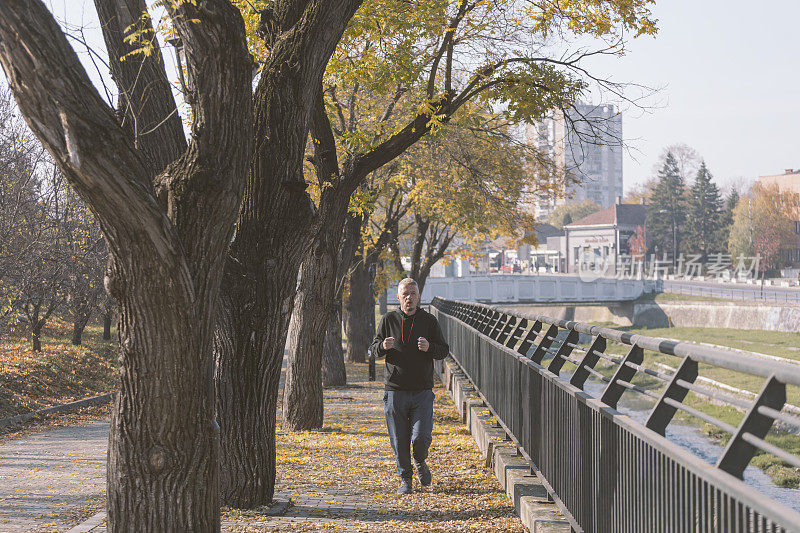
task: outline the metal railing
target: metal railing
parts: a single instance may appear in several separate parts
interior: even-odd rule
[[[800,387],[800,367],[758,359],[731,352],[540,316],[505,313],[491,306],[438,299],[432,304],[454,358],[562,508],[576,531],[597,532],[767,532],[800,531],[800,514],[753,489],[740,480],[745,469],[757,451],[772,453],[787,465],[800,469],[800,458],[764,440],[775,421],[800,429],[800,419],[781,411],[785,403],[787,386]],[[665,432],[678,411],[718,428],[731,435],[715,466],[711,465],[665,437]],[[701,370],[723,369],[761,381],[761,391],[752,402],[695,382]],[[643,425],[618,410],[619,399],[632,392],[650,402],[646,421]],[[703,410],[702,401],[728,405],[745,412],[737,427]],[[648,367],[652,358],[667,356],[681,360],[673,374]],[[589,379],[600,385],[591,390],[603,390],[593,396],[585,391]],[[613,355],[621,346],[623,354]]]
[[[781,303],[800,303],[800,290],[771,286],[753,285],[746,287],[710,287],[678,282],[669,280],[663,282],[663,292],[707,297],[731,300],[748,301],[757,301]]]

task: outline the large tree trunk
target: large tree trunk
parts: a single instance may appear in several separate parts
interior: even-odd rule
[[[220,488],[222,504],[239,508],[251,508],[267,504],[273,500],[276,477],[275,452],[275,435],[277,397],[287,329],[296,277],[291,275],[292,269],[296,272],[299,267],[299,260],[289,257],[284,269],[274,269],[261,277],[262,282],[243,276],[235,276],[236,270],[231,265],[226,269],[225,294],[218,311],[217,333],[215,342],[216,362],[216,409],[221,432],[220,466],[221,470]],[[283,301],[282,305],[263,305],[272,301]],[[263,311],[270,314],[263,315],[253,310]]]
[[[112,531],[215,531],[219,530],[217,442],[218,435],[213,416],[213,403],[211,393],[211,350],[212,302],[198,294],[191,279],[179,268],[152,268],[148,261],[126,265],[125,275],[111,274],[109,278],[110,291],[120,304],[120,389],[114,400],[108,450],[107,506]],[[138,258],[152,257],[152,251],[141,249]]]
[[[261,13],[261,35],[272,48],[256,92],[256,150],[246,189],[236,235],[226,267],[223,290],[224,298],[216,341],[217,411],[221,428],[221,494],[223,504],[233,507],[248,508],[269,504],[273,500],[276,471],[275,456],[275,422],[278,387],[288,326],[294,303],[298,271],[310,245],[310,232],[316,217],[313,205],[306,192],[302,166],[309,126],[310,116],[329,57],[361,0],[310,1],[306,6],[290,2],[275,2]]]
[[[347,382],[346,368],[344,364],[344,353],[342,347],[342,305],[340,297],[334,302],[329,317],[323,349],[322,383],[323,387],[344,386]]]
[[[139,44],[124,41],[125,29],[133,25],[147,39],[153,31],[149,18],[140,16],[146,8],[144,0],[95,0],[114,75],[124,102],[117,114],[102,100],[55,20],[40,1],[20,0],[4,4],[0,14],[0,58],[21,111],[77,193],[91,206],[109,246],[111,262],[105,287],[120,305],[119,387],[114,401],[109,438],[106,494],[109,531],[177,531],[210,532],[219,530],[217,427],[214,421],[212,335],[224,257],[231,240],[252,147],[252,60],[248,53],[242,16],[228,1],[164,3],[186,52],[186,65],[192,79],[192,143],[187,147],[156,39],[148,55],[126,54]]]
[[[351,270],[350,283],[350,295],[347,301],[348,338],[347,357],[349,361],[362,363],[366,361],[367,351],[374,335],[374,303],[373,284],[375,277],[375,263],[361,261]],[[365,261],[370,261],[370,253]]]
[[[346,199],[344,209],[332,209],[331,218],[323,217],[319,232],[314,236],[311,251],[302,264],[299,284],[294,306],[292,321],[289,332],[289,349],[284,387],[283,410],[284,427],[293,430],[321,429],[323,422],[323,402],[321,378],[322,359],[325,336],[335,292],[337,257],[346,208]]]

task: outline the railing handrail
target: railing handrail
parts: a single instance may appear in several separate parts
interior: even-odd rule
[[[772,361],[727,350],[677,341],[671,339],[645,336],[579,322],[560,319],[534,313],[516,311],[510,312],[503,306],[488,305],[475,302],[466,302],[455,300],[446,300],[458,304],[467,304],[485,308],[489,310],[517,316],[593,336],[599,335],[606,339],[630,346],[634,345],[659,353],[681,357],[689,356],[699,362],[722,368],[766,378],[773,375],[782,383],[800,386],[800,367],[778,361]]]

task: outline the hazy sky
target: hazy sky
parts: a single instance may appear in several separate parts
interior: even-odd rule
[[[630,44],[628,56],[615,61],[614,76],[622,80],[632,80],[663,89],[656,98],[660,106],[646,114],[632,111],[623,116],[623,136],[631,142],[632,151],[624,157],[624,182],[626,190],[650,176],[657,158],[665,146],[679,142],[689,144],[701,154],[718,183],[724,185],[741,178],[751,181],[758,176],[782,173],[785,168],[800,168],[800,42],[797,29],[800,22],[800,2],[785,0],[757,3],[738,0],[664,0],[655,5],[654,14],[659,20],[659,32],[655,38],[644,37]]]
[[[800,44],[797,27],[800,22],[800,3],[793,0],[767,0],[759,4],[740,0],[663,0],[654,7],[654,15],[659,20],[657,37],[644,37],[630,43],[626,57],[607,61],[600,66],[616,80],[637,82],[662,89],[651,100],[648,112],[629,108],[623,116],[623,133],[630,146],[624,158],[624,182],[626,190],[652,175],[654,165],[663,148],[674,143],[687,143],[699,152],[721,186],[738,181],[751,181],[760,175],[781,173],[787,168],[800,168]],[[92,0],[47,0],[58,18],[66,18],[76,24],[82,21],[97,32],[96,17]]]

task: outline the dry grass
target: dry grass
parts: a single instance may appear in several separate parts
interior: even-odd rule
[[[11,416],[112,391],[115,378],[114,363],[114,348],[116,341],[103,341],[101,327],[91,325],[85,330],[82,346],[71,345],[71,325],[58,320],[52,320],[42,335],[42,352],[31,352],[30,343],[24,335],[13,332],[0,338],[0,417]]]

